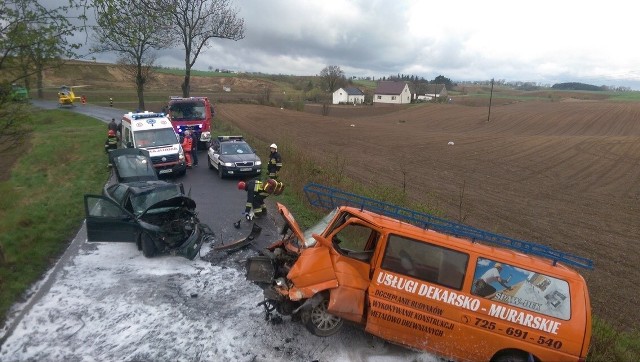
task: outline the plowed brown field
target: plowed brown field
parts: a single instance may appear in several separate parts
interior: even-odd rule
[[[456,104],[428,104],[405,107],[371,107],[333,106],[326,117],[316,114],[255,105],[218,104],[218,116],[268,143],[290,144],[313,151],[319,161],[338,154],[345,160],[347,176],[366,184],[381,183],[402,187],[406,174],[406,189],[411,197],[442,211],[446,218],[514,238],[528,240],[592,259],[596,265],[594,270],[580,270],[588,282],[595,314],[623,327],[640,328],[640,267],[640,153],[640,104],[599,101],[559,102],[526,102],[492,107],[490,122],[486,107],[469,107]]]

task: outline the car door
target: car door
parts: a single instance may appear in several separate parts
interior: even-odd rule
[[[359,323],[364,320],[366,313],[365,307],[366,303],[366,292],[370,284],[373,268],[376,246],[382,234],[381,230],[357,218],[350,218],[342,225],[331,232],[327,238],[331,243],[333,251],[331,255],[339,287],[331,289],[328,311],[343,318]]]
[[[136,220],[132,214],[125,210],[112,200],[102,195],[85,195],[84,200],[86,221],[87,233],[87,240],[91,242],[135,242],[140,228]]]

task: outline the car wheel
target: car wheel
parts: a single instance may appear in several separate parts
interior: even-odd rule
[[[157,251],[157,249],[153,240],[147,233],[143,233],[141,237],[141,241],[143,254],[145,257],[150,258],[156,255]]]
[[[326,297],[317,306],[302,312],[301,319],[306,328],[313,334],[317,336],[324,337],[332,335],[339,331],[343,324],[343,319],[328,313],[327,309],[329,301]]]
[[[207,154],[208,168],[211,169],[213,169],[214,168],[212,162],[212,161],[208,153]]]
[[[223,169],[219,164],[218,167],[218,174],[220,179],[224,179],[224,173]]]

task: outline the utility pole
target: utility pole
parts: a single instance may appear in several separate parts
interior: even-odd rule
[[[490,98],[489,109],[487,121],[488,123],[490,120],[491,107],[492,101],[492,96],[493,90],[494,80],[492,77],[491,82],[491,87]]]

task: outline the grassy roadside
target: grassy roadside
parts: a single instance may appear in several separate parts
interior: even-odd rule
[[[0,203],[0,246],[3,256],[0,260],[0,313],[3,322],[12,304],[20,299],[27,288],[40,278],[64,250],[77,231],[84,218],[83,193],[99,193],[108,176],[103,148],[106,131],[105,124],[95,119],[62,110],[34,111],[29,123],[24,125],[26,137],[20,153],[6,180],[0,183],[0,192],[2,196]]]
[[[8,180],[0,182],[0,246],[5,258],[0,258],[0,314],[4,320],[12,304],[20,300],[24,292],[50,268],[75,234],[84,217],[83,193],[99,193],[107,177],[106,160],[103,150],[106,126],[100,121],[63,110],[35,111],[31,123],[27,124],[29,141],[11,170]],[[314,223],[321,214],[309,207],[302,193],[302,186],[311,181],[335,187],[425,212],[433,212],[428,205],[413,204],[401,191],[384,187],[366,191],[345,176],[344,161],[337,155],[328,158],[327,164],[318,164],[310,152],[298,149],[285,140],[280,146],[285,164],[281,176],[286,182],[285,193],[277,198],[289,208],[303,228]],[[595,315],[591,351],[588,361],[637,361],[640,354],[640,332],[620,332],[610,323],[599,319]],[[217,120],[215,134],[243,134],[258,151],[263,159],[267,159],[268,142],[257,139],[222,120]]]

